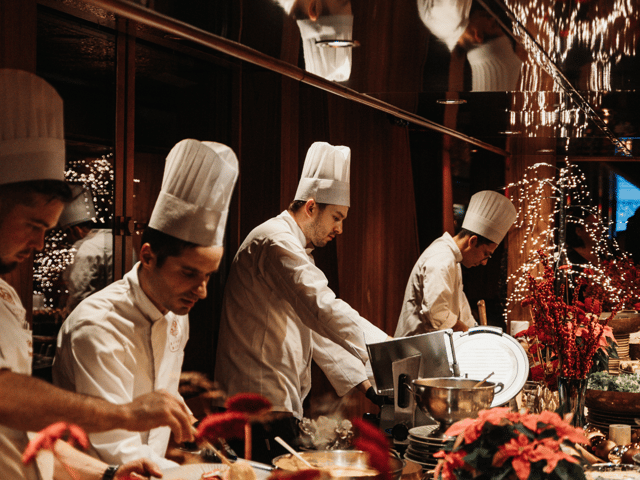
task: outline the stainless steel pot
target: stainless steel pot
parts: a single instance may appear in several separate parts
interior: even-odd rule
[[[370,468],[368,464],[368,453],[357,450],[324,450],[320,451],[301,452],[300,455],[313,466],[319,468],[326,468],[335,470],[332,477],[344,480],[352,479],[357,480],[372,480],[382,478],[382,475],[365,475],[364,471]],[[308,468],[291,454],[286,454],[275,458],[272,462],[275,468],[290,471],[295,471]],[[392,480],[399,480],[402,475],[402,471],[406,462],[402,460],[390,455],[390,461]],[[344,472],[350,472],[350,475],[340,475],[340,467],[344,467]],[[359,472],[353,470],[362,470],[364,475],[355,475]]]
[[[453,377],[449,378],[424,378],[414,379],[410,388],[413,393],[415,402],[422,411],[440,423],[440,428],[431,435],[434,436],[443,436],[447,428],[452,424],[465,418],[476,417],[480,410],[489,408],[493,400],[494,394],[500,392],[505,386],[501,383],[495,383],[487,381],[476,387],[480,380],[474,380]]]

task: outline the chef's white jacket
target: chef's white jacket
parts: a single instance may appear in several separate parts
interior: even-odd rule
[[[123,278],[84,300],[64,322],[59,332],[53,370],[53,382],[62,388],[102,398],[116,404],[128,403],[138,396],[163,389],[178,397],[178,388],[185,348],[189,333],[188,316],[179,316],[170,312],[164,315],[156,308],[140,287],[138,275],[139,262]],[[119,464],[139,458],[148,458],[163,468],[176,467],[177,463],[164,459],[170,435],[170,427],[160,427],[147,432],[132,432],[122,429],[88,435],[96,455],[106,463]]]
[[[414,266],[407,284],[401,312],[394,337],[403,337],[452,328],[458,320],[471,328],[476,323],[463,290],[462,273],[461,269],[462,255],[454,240],[449,233],[445,232],[442,236],[434,241],[422,254]]]
[[[18,374],[31,375],[33,351],[31,330],[26,320],[26,313],[16,292],[8,283],[0,278],[0,370],[8,370]],[[40,476],[35,465],[23,466],[21,456],[28,442],[27,433],[4,426],[0,420],[0,480],[38,480]],[[11,392],[0,391],[0,395],[11,395]]]
[[[306,241],[303,233],[291,215],[286,210],[253,230],[244,241],[234,259],[225,289],[217,352],[215,378],[229,395],[245,392],[254,392],[264,395],[272,402],[274,411],[289,412],[302,419],[303,411],[302,403],[311,388],[311,361],[315,361],[327,375],[339,396],[368,379],[364,364],[368,359],[366,344],[387,340],[387,334],[363,318],[345,302],[339,299],[329,287],[327,277],[315,265],[310,249],[305,249]]]
[[[92,229],[88,235],[74,244],[76,251],[72,263],[63,274],[69,294],[65,308],[69,313],[84,299],[108,285],[112,282],[113,250],[113,232],[109,229]]]

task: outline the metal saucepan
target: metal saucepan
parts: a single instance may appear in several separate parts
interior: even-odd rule
[[[476,417],[480,410],[490,408],[495,393],[502,391],[504,387],[503,383],[486,382],[477,387],[479,380],[452,377],[450,378],[421,378],[412,380],[410,388],[413,393],[415,402],[422,411],[440,423],[440,428],[431,436],[442,436],[450,425],[465,418]]]
[[[371,469],[368,463],[368,453],[358,450],[324,450],[322,451],[301,452],[300,455],[313,466],[322,469],[327,469],[331,476],[343,480],[363,480],[363,477],[367,477],[367,480],[374,480],[383,477],[375,470]],[[276,457],[272,462],[276,469],[290,471],[295,471],[308,468],[291,454],[287,454]],[[405,463],[404,461],[390,454],[391,480],[400,480]]]

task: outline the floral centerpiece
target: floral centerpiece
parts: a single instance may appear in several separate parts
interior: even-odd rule
[[[448,480],[485,479],[489,480],[514,479],[524,480],[545,478],[566,480],[585,479],[585,474],[580,459],[568,453],[576,443],[588,443],[588,439],[582,430],[571,426],[556,413],[546,411],[539,414],[517,413],[504,406],[480,411],[477,419],[465,419],[454,424],[446,431],[446,435],[457,437],[447,443],[444,450],[433,455],[440,459],[433,476],[437,480]]]
[[[531,362],[531,372],[532,380],[545,382],[550,389],[555,390],[558,376],[574,379],[585,379],[590,372],[604,370],[609,356],[616,357],[614,336],[611,329],[607,324],[609,319],[613,318],[621,306],[620,302],[613,307],[611,316],[603,322],[599,321],[605,294],[604,290],[591,290],[590,296],[580,300],[580,291],[589,284],[589,276],[577,278],[575,287],[570,296],[566,284],[556,290],[556,278],[553,266],[549,262],[547,254],[542,251],[538,251],[544,274],[539,278],[528,272],[528,293],[522,302],[522,306],[529,306],[531,314],[531,324],[529,328],[519,333],[517,337],[525,337],[529,340],[528,350]],[[564,265],[558,269],[570,269],[571,265]]]

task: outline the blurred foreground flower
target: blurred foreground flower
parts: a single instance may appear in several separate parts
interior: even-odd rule
[[[57,422],[40,431],[28,444],[22,456],[22,463],[28,464],[35,460],[39,453],[44,450],[50,451],[53,456],[57,456],[54,446],[58,440],[65,441],[74,447],[78,447],[84,450],[88,448],[89,442],[87,435],[79,426],[62,422]],[[71,478],[76,479],[78,478],[75,473],[66,463],[61,461],[61,463]]]
[[[478,418],[462,420],[454,424],[447,430],[446,435],[456,437],[448,442],[444,450],[433,455],[440,460],[433,475],[436,480],[489,479],[498,479],[517,478],[521,480],[532,478],[543,478],[561,480],[585,479],[585,475],[581,461],[564,450],[572,450],[576,443],[587,444],[588,440],[582,429],[572,427],[556,413],[546,411],[539,414],[520,413],[511,411],[509,407],[497,408],[479,411]]]

